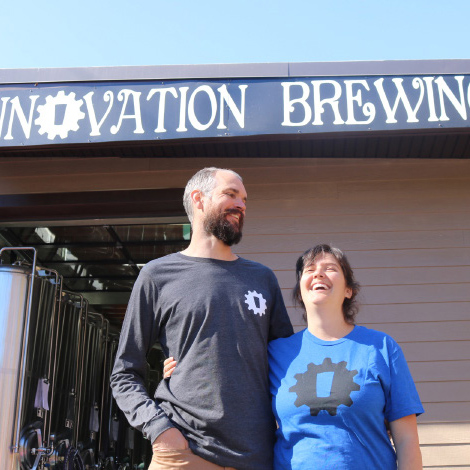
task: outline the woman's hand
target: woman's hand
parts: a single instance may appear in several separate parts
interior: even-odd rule
[[[390,422],[390,428],[397,455],[398,465],[398,470],[422,470],[422,458],[419,446],[419,441],[417,427],[416,415],[413,414]]]
[[[164,361],[163,374],[164,378],[166,379],[170,378],[177,364],[177,360],[176,362],[173,357],[170,357]]]

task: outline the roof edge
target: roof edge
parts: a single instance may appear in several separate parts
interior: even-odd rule
[[[53,68],[0,69],[0,84],[41,83],[115,81],[214,79],[247,78],[263,78],[322,77],[392,75],[421,75],[470,74],[470,59],[440,59],[438,60],[395,60],[373,61],[321,62],[232,64],[178,65],[144,66],[85,67]]]

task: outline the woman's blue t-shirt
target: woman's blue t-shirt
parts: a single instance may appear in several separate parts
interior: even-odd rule
[[[389,438],[384,421],[393,421],[412,414],[420,414],[424,412],[406,361],[400,347],[389,335],[357,325],[347,336],[335,341],[324,341],[314,336],[306,329],[288,338],[277,339],[269,344],[270,383],[273,411],[279,426],[275,448],[274,469],[311,470],[362,470],[367,469],[396,470],[396,455]]]

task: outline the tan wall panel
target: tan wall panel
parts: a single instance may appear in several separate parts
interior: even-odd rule
[[[470,246],[469,231],[461,230],[442,230],[438,231],[426,230],[419,230],[415,231],[391,231],[367,232],[327,233],[319,235],[309,233],[277,234],[273,235],[267,234],[262,235],[245,233],[241,244],[235,248],[235,252],[256,253],[284,251],[288,246],[291,252],[302,253],[317,243],[321,242],[331,244],[347,252],[351,250],[361,250],[365,251],[376,250],[437,248],[457,246],[461,247]],[[251,215],[249,212],[247,218],[248,221]]]
[[[295,324],[293,321],[293,327],[294,333],[298,332],[304,329],[305,329],[305,325],[301,325]]]
[[[447,382],[418,382],[417,387],[422,403],[434,403],[446,401],[447,402],[470,402],[470,381],[463,381]]]
[[[470,283],[470,266],[453,266],[449,267],[445,267],[445,272],[443,276],[443,267],[417,267],[395,268],[353,268],[355,276],[362,286],[372,285],[377,286],[416,284],[431,284]],[[293,269],[283,271],[277,270],[276,275],[281,286],[286,288],[294,286],[295,282],[295,271]]]
[[[453,340],[451,341],[419,342],[401,342],[400,345],[407,359],[411,361],[436,361],[440,360],[444,361],[459,360],[470,360],[470,341],[457,341]],[[470,392],[468,396],[470,397]]]
[[[141,158],[132,159],[112,158],[72,158],[68,159],[52,158],[39,158],[35,159],[31,158],[26,160],[19,159],[16,161],[11,161],[5,162],[0,159],[1,178],[21,178],[31,176],[42,176],[61,175],[65,177],[72,175],[87,175],[95,173],[105,174],[132,171],[146,171],[150,170],[150,166],[149,159]]]
[[[470,210],[453,213],[441,213],[437,216],[433,213],[409,214],[405,213],[377,214],[365,214],[333,216],[321,215],[316,216],[290,217],[277,216],[269,217],[259,214],[251,214],[246,220],[246,233],[262,235],[267,234],[274,234],[309,233],[314,234],[313,243],[324,242],[322,234],[337,232],[355,232],[394,231],[434,230],[450,229],[457,230],[470,230]]]
[[[468,321],[453,321],[433,322],[411,323],[395,323],[363,325],[381,331],[383,331],[390,335],[398,342],[442,341],[466,341],[470,340],[470,320]]]
[[[192,173],[203,167],[215,165],[231,168],[241,173],[247,186],[259,183],[261,174],[264,181],[279,184],[289,181],[309,184],[314,181],[329,181],[340,182],[347,191],[363,189],[361,184],[354,185],[354,181],[363,181],[366,174],[368,180],[400,181],[406,179],[424,180],[434,178],[447,178],[458,179],[470,174],[470,163],[465,160],[453,160],[450,166],[447,161],[431,160],[423,164],[423,160],[357,159],[266,159],[243,158],[239,159],[226,159],[208,158],[202,159],[180,158],[154,159],[112,158],[113,163],[120,160],[122,165],[130,165],[137,160],[143,160],[150,171],[169,170],[184,167]],[[107,172],[113,172],[113,165],[106,165],[106,159],[70,159],[66,158],[46,159],[41,158],[42,167],[38,164],[35,171],[45,171],[45,174],[58,174],[62,171],[68,174],[65,168],[70,167],[72,171],[85,173],[88,166],[93,172],[99,171],[100,167]],[[32,158],[18,158],[1,163],[5,165],[11,164],[10,176],[21,176],[31,168],[29,175],[34,173],[34,165],[40,159]],[[71,162],[88,161],[87,165],[75,169]],[[129,148],[129,155],[137,156],[133,150]]]
[[[264,200],[262,192],[268,188],[262,187],[252,191],[248,187],[248,213],[253,212],[259,213],[265,216],[277,216],[282,213],[287,213],[291,216],[320,215],[333,215],[387,213],[417,213],[426,212],[431,213],[467,211],[470,198],[467,189],[470,180],[462,180],[456,185],[439,192],[416,189],[411,181],[407,185],[395,183],[393,188],[385,186],[381,191],[374,191],[372,200],[370,196],[373,191],[361,191],[347,190],[333,183],[314,183],[305,187],[305,191],[298,198],[286,197],[280,194]],[[370,182],[364,181],[363,186],[371,186]],[[283,192],[289,193],[286,187]]]
[[[423,460],[423,466],[429,466],[433,468],[440,465],[449,465],[450,461],[452,466],[461,465],[469,465],[470,446],[464,444],[462,445],[434,446],[423,446],[421,449]]]
[[[360,281],[362,285],[375,285],[408,284],[439,284],[462,283],[470,283],[470,266],[446,266],[443,274],[443,267],[428,267],[388,268],[379,268],[371,269],[363,268],[355,269],[356,278]]]
[[[437,466],[431,465],[433,466],[423,466],[423,469],[425,470],[429,469],[436,470],[450,470],[450,468],[448,465],[444,466]],[[460,470],[470,470],[470,466],[462,466],[458,465],[460,466],[454,466],[455,469]]]
[[[422,302],[418,304],[403,304],[381,305],[366,305],[362,304],[357,318],[359,322],[366,323],[410,322],[431,321],[448,321],[465,320],[470,319],[470,302],[449,302],[445,303],[427,302]]]
[[[425,413],[418,417],[418,423],[438,423],[453,422],[470,423],[470,400],[469,402],[459,403],[429,403],[425,404]]]
[[[332,174],[329,182],[322,178],[313,179],[305,184],[295,180],[294,184],[285,179],[280,183],[272,184],[265,178],[260,179],[259,175],[263,173],[262,168],[258,174],[258,180],[247,184],[245,174],[243,172],[245,185],[247,189],[250,203],[264,200],[268,201],[293,200],[300,204],[307,198],[312,198],[322,200],[333,200],[338,199],[347,203],[348,197],[361,197],[365,200],[377,197],[401,198],[409,194],[408,198],[420,197],[421,193],[450,195],[455,191],[460,191],[467,197],[468,182],[470,178],[470,168],[455,178],[447,179],[442,175],[436,172],[433,178],[419,180],[413,179],[405,180],[391,176],[392,181],[388,181],[385,175],[379,180],[375,180],[364,173],[368,168],[363,166],[364,174],[360,182],[348,183],[334,180],[334,174],[340,175],[348,170],[347,167],[338,168],[338,167],[331,168]],[[266,204],[266,210],[271,210],[270,205]],[[343,206],[340,206],[334,210],[338,210]],[[448,185],[451,180],[453,185]]]
[[[96,173],[84,175],[82,178],[75,174],[73,178],[60,175],[55,175],[14,178],[0,180],[0,186],[2,189],[2,194],[15,194],[67,192],[95,191],[116,190],[150,189],[184,187],[191,173],[185,170],[179,172],[175,170],[156,174],[148,171],[130,171],[114,173]],[[160,181],[165,181],[164,185]]]
[[[451,381],[470,381],[470,360],[452,361],[415,362],[408,360],[409,367],[415,381],[416,382],[428,382]],[[441,401],[453,402],[452,398],[445,395]],[[470,414],[470,405],[467,410]],[[470,396],[467,401],[470,401]]]
[[[293,325],[296,325],[305,327],[306,325],[302,319],[303,311],[299,309],[289,308],[288,306],[287,310],[290,318]]]
[[[470,423],[446,423],[432,424],[422,423],[418,425],[419,438],[422,445],[443,444],[470,444]]]
[[[387,250],[365,251],[347,251],[348,258],[353,268],[366,268],[413,267],[420,267],[470,266],[470,247],[466,248],[448,248],[413,250]],[[290,270],[294,268],[296,260],[302,253],[292,253],[288,252],[280,253],[276,252],[268,253],[246,253],[240,249],[239,253],[243,257],[257,261],[268,266],[274,270]],[[290,249],[286,246],[286,250]]]
[[[412,304],[375,304],[369,305],[359,301],[360,309],[357,318],[357,323],[378,324],[399,322],[404,323],[410,322],[445,321],[453,321],[466,320],[470,319],[470,302],[423,302]],[[281,287],[288,306],[293,304],[291,297],[292,286]],[[289,309],[295,310],[292,306]]]
[[[270,167],[266,169],[261,159],[258,171],[254,170],[242,172],[241,166],[237,166],[244,180],[247,185],[260,183],[260,175],[264,182],[280,184],[287,182],[294,181],[298,184],[304,182],[308,184],[315,181],[330,181],[344,185],[348,184],[354,189],[352,181],[373,180],[423,180],[431,178],[455,178],[470,177],[470,163],[464,160],[460,161],[454,159],[455,165],[442,165],[442,162],[435,161],[426,161],[426,165],[420,160],[407,161],[393,160],[383,160],[376,162],[365,159],[346,159],[341,162],[336,162],[332,160],[324,159],[321,165],[308,165],[299,160],[292,162],[285,160],[286,166],[279,168]],[[361,184],[355,184],[357,189],[361,190]]]
[[[430,470],[451,470],[449,466],[450,465],[442,466],[433,466],[435,465],[428,466],[426,465],[422,467],[425,470],[429,469]],[[456,466],[452,467],[455,468],[457,470],[470,470],[470,466],[464,466],[458,465],[460,466]]]
[[[470,302],[470,283],[447,283],[446,272],[446,268],[441,268],[442,276],[442,283],[437,284],[415,285],[369,286],[364,286],[361,292],[362,301],[367,304],[375,304],[435,302]]]

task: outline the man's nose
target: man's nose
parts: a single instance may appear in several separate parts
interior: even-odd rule
[[[246,203],[242,200],[244,199],[238,198],[236,202],[237,208],[239,208],[244,214],[246,210]]]

